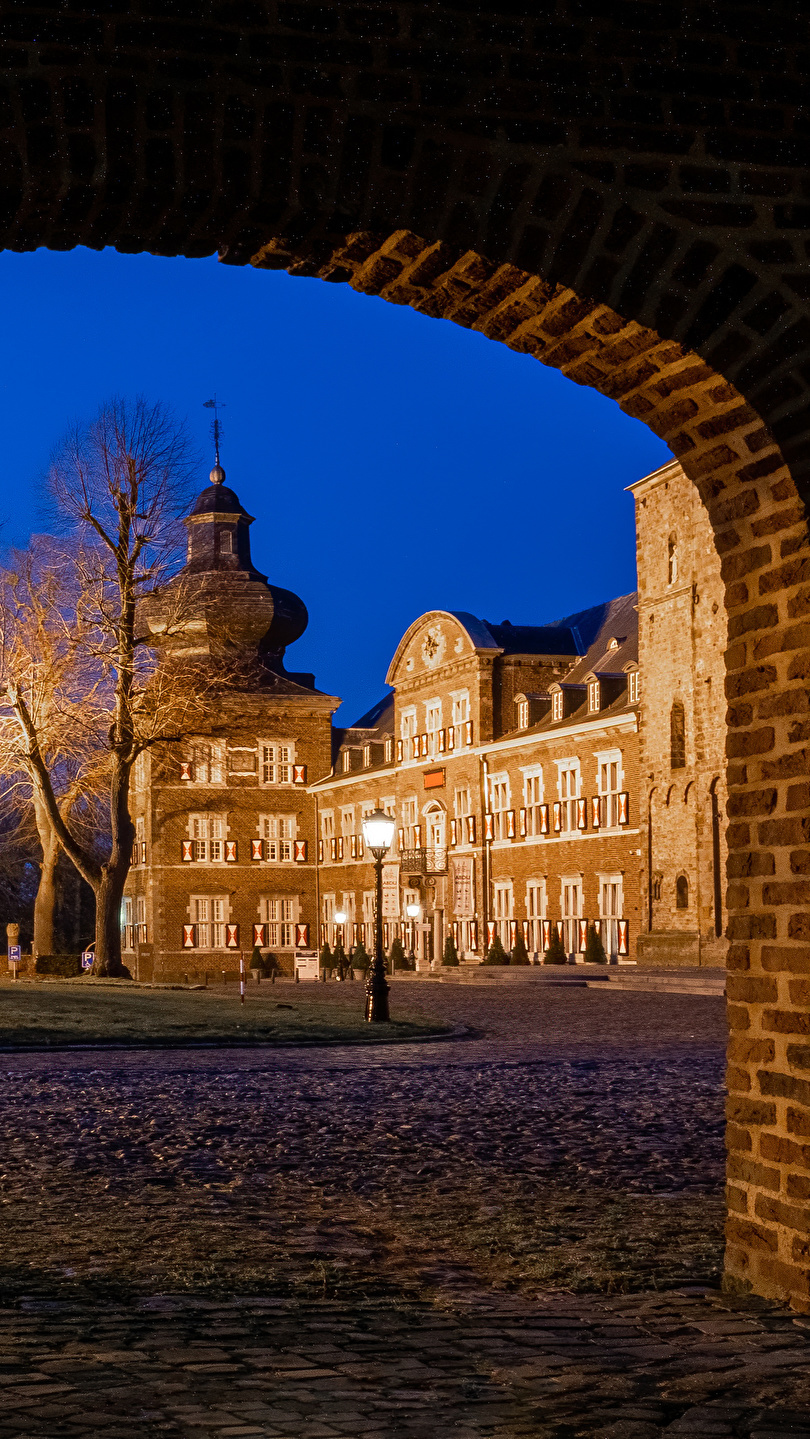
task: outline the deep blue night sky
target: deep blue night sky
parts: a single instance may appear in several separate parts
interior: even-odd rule
[[[464,609],[495,621],[540,624],[635,587],[633,504],[622,488],[669,460],[669,451],[645,426],[624,416],[615,404],[482,336],[335,285],[219,265],[215,259],[191,261],[80,250],[70,253],[0,254],[5,339],[1,387],[6,481],[0,505],[4,541],[21,545],[32,530],[49,528],[37,480],[69,420],[88,417],[113,393],[165,399],[188,421],[202,453],[200,488],[213,461],[204,401],[215,391],[226,402],[223,459],[228,478],[251,515],[254,560],[273,580],[300,593],[310,610],[310,629],[287,654],[290,669],[314,669],[318,686],[345,699],[336,721],[347,725],[380,696],[389,660],[406,625],[429,608]]]

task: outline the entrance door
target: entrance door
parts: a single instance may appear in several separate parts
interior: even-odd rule
[[[578,921],[582,914],[582,882],[580,878],[563,879],[562,884],[563,943],[571,963],[575,963],[578,951],[579,934],[578,929]]]
[[[444,811],[438,808],[429,812],[426,817],[427,841],[427,864],[428,872],[443,873],[446,867],[446,817]]]
[[[600,883],[600,898],[601,936],[606,955],[611,963],[618,962],[618,921],[622,916],[623,901],[621,876],[604,876]]]

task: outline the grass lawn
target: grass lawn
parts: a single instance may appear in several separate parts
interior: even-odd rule
[[[52,1047],[100,1043],[171,1046],[175,1044],[264,1042],[276,1044],[325,1042],[362,1043],[403,1040],[449,1032],[442,1023],[414,1015],[385,1024],[368,1024],[363,1019],[364,987],[356,984],[356,1005],[334,1004],[319,986],[268,985],[248,989],[246,1005],[242,1006],[234,986],[229,992],[135,988],[126,981],[96,981],[81,979],[70,981],[0,983],[0,1047]]]

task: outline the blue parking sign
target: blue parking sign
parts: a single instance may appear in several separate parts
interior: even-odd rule
[[[20,945],[8,946],[8,961],[12,964],[17,964],[21,963],[22,957]]]
[[[81,966],[83,971],[89,971],[92,967],[95,956],[93,950],[84,950],[81,955]]]

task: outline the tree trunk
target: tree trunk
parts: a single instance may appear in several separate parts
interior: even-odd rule
[[[33,951],[35,957],[39,955],[50,955],[54,953],[54,916],[56,892],[55,881],[59,847],[56,837],[52,832],[42,840],[43,854],[34,912]]]
[[[124,971],[121,955],[121,914],[123,894],[129,866],[126,862],[115,867],[110,864],[103,867],[101,880],[95,895],[96,903],[95,958],[92,971],[94,976],[121,977]]]

